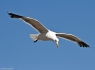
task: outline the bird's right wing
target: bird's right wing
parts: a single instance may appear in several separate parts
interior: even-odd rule
[[[48,31],[48,29],[44,26],[37,20],[32,18],[22,16],[15,14],[11,13],[7,13],[9,14],[11,18],[20,18],[21,19],[25,22],[30,25],[38,31],[38,32],[43,33]]]
[[[64,33],[56,33],[56,36],[67,39],[68,40],[78,43],[79,46],[82,47],[89,47],[89,45],[88,45],[84,42],[80,40],[80,39],[73,35]]]

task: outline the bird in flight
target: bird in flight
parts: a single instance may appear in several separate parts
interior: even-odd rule
[[[12,13],[8,12],[8,15],[12,18],[18,18],[22,20],[31,26],[36,30],[38,31],[38,34],[30,34],[30,37],[33,39],[34,43],[38,41],[38,40],[49,41],[49,40],[54,41],[57,47],[60,45],[58,44],[59,40],[58,38],[61,38],[72,41],[76,43],[81,47],[89,47],[89,45],[84,42],[77,37],[71,34],[61,33],[57,33],[52,31],[48,29],[37,20],[35,19],[23,16]]]

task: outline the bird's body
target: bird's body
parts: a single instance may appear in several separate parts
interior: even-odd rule
[[[50,40],[55,42],[58,48],[58,44],[59,40],[58,37],[67,39],[68,40],[72,41],[76,43],[81,47],[89,47],[89,45],[88,45],[84,42],[75,36],[70,34],[62,33],[57,33],[52,31],[48,29],[44,26],[37,20],[32,18],[22,16],[15,14],[11,13],[7,13],[9,14],[11,18],[19,18],[25,22],[30,25],[40,33],[38,34],[30,34],[30,37],[35,41],[33,42],[37,42],[39,40],[47,41]]]
[[[47,41],[50,40],[54,40],[56,38],[55,33],[49,30],[47,31],[49,32],[39,34],[38,36],[39,40]]]
[[[57,34],[55,32],[48,30],[48,32],[44,33],[37,34],[37,36],[35,33],[36,39],[42,40],[45,41],[51,40],[49,41],[56,41],[54,40],[58,39],[55,34]],[[30,33],[30,36],[32,39],[31,35]]]

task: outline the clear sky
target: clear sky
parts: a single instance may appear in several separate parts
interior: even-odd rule
[[[13,70],[95,70],[95,26],[95,0],[1,0],[0,3],[0,19],[1,17],[0,24],[0,68],[13,68]],[[28,25],[26,24],[22,21],[18,19],[12,19],[8,16],[7,12],[10,12],[25,16],[31,17],[36,19],[40,21],[41,23],[49,29],[56,32],[63,32],[72,34],[78,37],[85,42],[90,45],[91,48],[82,48],[77,45],[77,44],[63,39],[59,39],[59,48],[56,48],[56,46],[54,42],[49,41],[47,42],[39,41],[36,43],[34,43],[32,39],[28,36],[31,34],[36,34],[37,32],[32,28]]]

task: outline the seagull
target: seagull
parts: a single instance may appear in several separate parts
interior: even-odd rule
[[[31,26],[36,30],[38,31],[38,34],[30,34],[30,37],[33,39],[34,43],[38,41],[38,40],[47,41],[51,41],[55,42],[55,43],[58,49],[59,43],[58,45],[59,39],[57,38],[62,38],[73,42],[76,43],[81,47],[89,47],[89,45],[84,42],[77,37],[71,34],[61,33],[57,33],[52,31],[48,29],[37,20],[32,18],[19,15],[9,12],[7,12],[10,17],[13,18],[18,18],[22,20]]]

